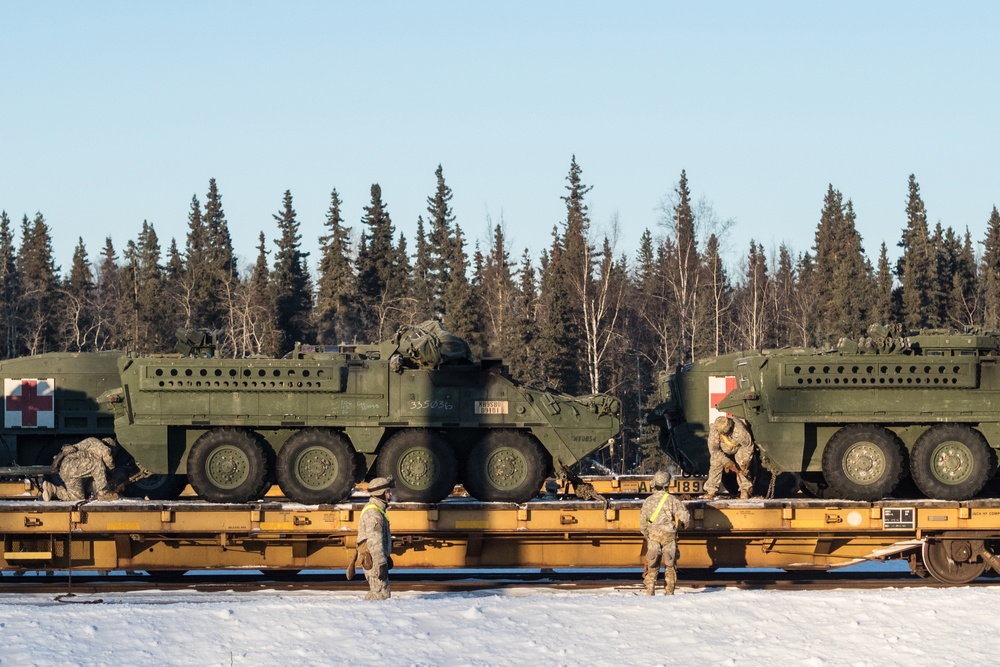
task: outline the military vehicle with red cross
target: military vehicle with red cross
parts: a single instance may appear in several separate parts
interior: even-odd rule
[[[0,372],[4,385],[4,418],[0,436],[0,467],[48,466],[61,447],[89,436],[112,436],[114,432],[113,414],[107,404],[101,405],[99,399],[102,393],[120,385],[117,364],[120,352],[96,353],[50,353],[34,356],[0,361]]]
[[[1000,439],[1000,417],[995,406],[1000,399],[1000,333],[973,328],[966,331],[926,330],[905,334],[899,326],[874,325],[859,339],[844,338],[834,347],[819,349],[783,349],[737,353],[693,363],[661,378],[662,403],[650,419],[661,426],[664,446],[685,472],[702,473],[708,468],[705,439],[714,415],[726,413],[744,420],[751,430],[764,467],[776,474],[793,473],[804,486],[825,497],[869,501],[918,491],[931,499],[965,500],[979,495],[996,472]],[[909,477],[916,491],[899,485]]]

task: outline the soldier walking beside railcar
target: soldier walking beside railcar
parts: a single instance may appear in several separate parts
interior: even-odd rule
[[[391,490],[395,485],[391,477],[387,478],[378,477],[372,480],[367,487],[371,498],[362,511],[358,526],[358,550],[365,576],[370,586],[370,592],[365,596],[364,600],[382,600],[390,598],[390,589],[388,579],[388,571],[391,566],[391,555],[392,544],[389,520],[386,513],[387,506],[391,499]]]
[[[754,451],[754,445],[750,433],[740,420],[721,415],[714,422],[710,429],[707,441],[707,445],[710,458],[710,468],[703,498],[710,499],[715,497],[722,483],[722,475],[725,470],[735,468],[741,499],[751,498],[754,485],[750,469]]]
[[[644,582],[647,595],[654,595],[655,584],[659,574],[661,559],[665,572],[665,593],[673,596],[677,578],[675,563],[677,555],[676,530],[687,526],[690,520],[690,514],[682,502],[667,491],[670,481],[670,474],[664,471],[657,471],[652,482],[654,493],[645,500],[640,511],[640,531],[646,539],[646,559],[644,573]]]
[[[112,438],[99,439],[95,437],[89,437],[76,444],[64,446],[53,461],[51,470],[63,481],[61,485],[45,479],[42,484],[43,500],[50,501],[53,497],[67,501],[81,501],[87,498],[86,480],[91,478],[98,500],[118,500],[118,494],[110,489],[106,473],[115,468],[111,449],[117,445]]]

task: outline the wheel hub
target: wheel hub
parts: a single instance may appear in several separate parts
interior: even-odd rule
[[[515,488],[525,481],[527,473],[527,462],[520,452],[512,448],[503,447],[497,450],[490,455],[487,461],[487,473],[490,483],[497,488],[505,490]]]
[[[311,447],[304,450],[297,460],[295,469],[299,482],[308,488],[315,490],[324,489],[336,480],[339,472],[336,458],[326,449],[322,447]]]
[[[860,484],[869,484],[875,482],[885,474],[886,468],[886,462],[885,457],[881,449],[871,443],[861,442],[850,448],[846,454],[844,464],[844,470],[853,481]]]
[[[972,456],[968,449],[960,443],[954,442],[946,442],[938,446],[934,451],[931,461],[932,473],[939,479],[951,484],[959,483],[967,479],[972,472]]]
[[[206,472],[213,484],[220,488],[229,489],[236,488],[247,480],[249,473],[249,461],[245,453],[237,447],[229,446],[224,446],[218,448],[209,455],[206,462]]]
[[[438,478],[438,466],[433,453],[426,449],[418,448],[405,452],[398,460],[397,471],[400,478],[406,485],[414,489],[425,490],[431,487]]]

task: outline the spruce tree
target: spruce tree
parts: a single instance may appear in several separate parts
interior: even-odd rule
[[[405,288],[405,278],[399,275],[403,258],[399,257],[399,248],[393,242],[395,231],[378,183],[371,186],[371,204],[365,207],[362,222],[366,227],[361,236],[356,263],[358,308],[361,318],[359,337],[371,341],[381,340],[391,334],[402,319],[399,315],[406,310],[404,301],[409,295],[398,291]]]
[[[447,314],[447,301],[446,296],[456,264],[462,261],[455,256],[456,249],[455,232],[452,226],[456,220],[449,204],[453,196],[452,190],[445,183],[442,166],[439,164],[435,172],[436,186],[434,195],[427,198],[428,223],[429,227],[428,237],[427,276],[431,310],[435,317],[442,318]]]
[[[449,269],[449,278],[443,298],[445,315],[441,324],[449,331],[467,340],[475,353],[481,352],[482,346],[480,335],[481,326],[477,319],[474,296],[468,277],[468,259],[464,247],[464,241],[460,227],[456,225],[451,250],[451,263]]]
[[[338,192],[335,188],[331,194],[331,200],[325,223],[327,233],[319,239],[321,255],[317,283],[317,339],[319,343],[332,344],[353,340],[358,326],[353,301],[356,288],[350,255],[351,251],[350,228],[344,226],[341,214],[341,203]]]
[[[37,354],[58,349],[56,327],[60,305],[58,268],[54,262],[49,228],[41,213],[37,213],[31,223],[26,215],[22,220],[22,240],[16,262],[23,292],[20,311],[21,335],[20,350],[29,354]]]
[[[278,225],[279,237],[275,242],[277,249],[274,260],[274,266],[270,281],[276,319],[278,352],[283,354],[291,350],[296,342],[309,342],[313,337],[311,324],[312,318],[312,292],[311,281],[306,262],[308,255],[300,250],[301,238],[290,191],[285,190],[282,209],[272,216]]]
[[[74,251],[70,272],[62,287],[63,300],[62,298],[63,311],[59,319],[61,325],[59,333],[61,349],[75,352],[95,349],[91,337],[93,329],[94,311],[93,295],[94,285],[93,273],[84,242],[81,236]]]
[[[118,265],[118,257],[110,236],[106,238],[96,279],[94,316],[95,320],[94,338],[96,350],[124,349],[125,345],[124,332],[119,328],[116,313],[119,305],[122,301],[121,269]]]
[[[926,212],[915,177],[911,173],[908,184],[908,197],[906,209],[907,221],[899,246],[904,250],[897,263],[896,271],[900,284],[900,301],[902,322],[907,329],[940,326],[938,306],[937,262],[929,231]]]
[[[483,338],[482,342],[483,354],[487,356],[504,356],[513,351],[517,345],[512,338],[514,334],[514,316],[517,306],[515,297],[517,290],[511,269],[513,265],[509,259],[502,223],[495,226],[488,253],[484,258],[483,267],[480,273],[478,290],[481,295],[479,313],[479,318],[482,323]]]
[[[436,316],[435,310],[432,304],[431,285],[433,279],[430,266],[431,245],[428,241],[423,218],[422,216],[418,216],[416,238],[416,251],[414,259],[412,281],[413,287],[412,294],[417,319],[421,321],[432,319]]]
[[[3,325],[0,334],[0,358],[11,358],[19,353],[19,309],[21,298],[21,289],[16,260],[17,253],[8,215],[3,210],[0,214],[0,321]]]
[[[887,324],[897,321],[898,316],[894,311],[893,293],[894,289],[893,276],[887,254],[887,245],[883,242],[880,247],[880,252],[877,264],[875,279],[875,291],[873,301],[872,324]]]
[[[993,329],[1000,329],[1000,213],[995,205],[991,212],[987,225],[987,230],[983,245],[983,252],[981,260],[980,274],[983,303],[983,322],[986,327]]]

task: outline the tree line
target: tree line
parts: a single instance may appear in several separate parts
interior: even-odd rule
[[[830,184],[823,200],[812,249],[798,255],[785,245],[770,250],[752,240],[736,262],[726,262],[719,249],[733,221],[719,220],[709,204],[693,201],[685,171],[663,204],[658,225],[645,230],[633,254],[616,249],[615,225],[600,234],[591,222],[582,167],[572,158],[564,190],[565,218],[553,228],[550,245],[536,258],[526,249],[513,260],[502,220],[486,243],[470,246],[451,208],[452,192],[439,165],[425,215],[418,216],[412,251],[393,223],[379,184],[374,183],[357,232],[343,220],[341,195],[333,188],[321,238],[305,252],[291,192],[286,191],[274,218],[276,233],[271,245],[261,231],[254,264],[238,266],[218,184],[212,178],[203,202],[193,195],[183,250],[173,238],[165,250],[152,224],[144,222],[139,237],[118,250],[109,236],[95,266],[80,238],[67,273],[55,265],[49,227],[42,213],[21,218],[19,246],[7,212],[0,213],[0,352],[4,358],[55,351],[129,350],[137,354],[171,352],[177,327],[221,330],[220,356],[283,355],[298,341],[329,344],[382,341],[402,325],[437,318],[451,331],[466,338],[478,355],[504,358],[516,380],[573,394],[610,392],[624,399],[626,437],[595,459],[619,472],[637,471],[655,458],[655,438],[643,425],[642,412],[656,403],[658,373],[694,359],[743,349],[830,345],[843,336],[858,338],[870,323],[901,323],[906,329],[982,326],[1000,329],[1000,213],[993,207],[979,253],[967,228],[962,234],[939,223],[931,228],[915,176],[909,177],[899,259],[892,264],[884,242],[874,265],[865,254],[852,202]],[[313,248],[319,257],[314,276],[307,262]]]

